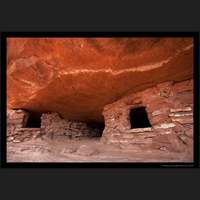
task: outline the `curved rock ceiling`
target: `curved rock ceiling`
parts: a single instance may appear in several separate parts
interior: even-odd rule
[[[193,42],[192,38],[8,38],[7,43],[7,105],[9,109],[18,108],[22,108],[37,113],[52,111],[58,112],[63,118],[85,121],[102,121],[103,117],[101,113],[104,106],[132,92],[135,92],[165,81],[173,80],[177,82],[191,78],[193,74]]]

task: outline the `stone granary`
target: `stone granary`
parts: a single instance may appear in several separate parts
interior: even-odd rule
[[[164,148],[173,151],[182,151],[186,148],[193,148],[193,80],[189,80],[175,84],[171,82],[167,82],[159,84],[155,87],[150,88],[140,92],[132,94],[117,101],[112,104],[106,105],[104,109],[105,124],[106,124],[103,134],[104,139],[109,143],[128,144],[140,145],[147,146],[147,148],[157,148],[161,149]]]
[[[91,137],[99,137],[101,134],[100,129],[96,128],[93,128],[87,125],[86,123],[82,122],[72,121],[63,119],[56,113],[48,113],[42,114],[41,118],[42,119],[38,118],[31,117],[29,112],[22,110],[9,110],[7,114],[7,126],[8,124],[7,130],[9,139],[7,140],[15,142],[25,141],[28,140],[33,137],[38,137],[39,135],[43,135],[50,136],[48,137],[52,138],[55,136],[67,136],[68,138]]]
[[[7,122],[7,129],[8,141],[16,143],[36,138],[41,135],[52,137],[66,136],[70,140],[76,138],[99,138],[102,144],[119,145],[124,148],[132,146],[138,146],[143,149],[148,150],[156,149],[161,151],[180,152],[188,151],[193,154],[193,40],[189,38],[61,38],[40,38],[10,38],[8,42],[7,77],[8,81],[7,92],[8,97]]]

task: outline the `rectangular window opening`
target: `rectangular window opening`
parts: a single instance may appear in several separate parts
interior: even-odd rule
[[[148,115],[146,111],[145,107],[137,107],[139,108],[134,108],[130,110],[130,117],[131,129],[142,128],[152,127],[151,126],[151,124],[148,118]]]

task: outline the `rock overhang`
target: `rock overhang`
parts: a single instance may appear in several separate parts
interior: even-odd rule
[[[12,38],[8,39],[7,74],[7,90],[8,100],[7,104],[9,109],[18,108],[28,110],[34,113],[41,113],[50,111],[59,113],[63,118],[84,121],[103,121],[102,111],[105,105],[109,104],[128,94],[142,90],[162,82],[169,81],[179,82],[191,78],[193,74],[193,40],[189,38],[108,38]]]

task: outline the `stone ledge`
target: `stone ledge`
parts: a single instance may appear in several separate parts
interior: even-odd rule
[[[134,139],[143,139],[155,137],[157,135],[153,132],[147,132],[149,133],[144,132],[142,133],[131,134],[127,133],[121,134],[120,136],[116,136],[117,138],[121,138]]]
[[[192,112],[188,112],[182,111],[184,112],[178,112],[170,113],[169,116],[172,117],[176,117],[189,116],[193,116],[193,113]]]
[[[175,112],[179,112],[192,111],[192,108],[190,107],[186,107],[184,108],[170,109],[170,112],[174,113]]]
[[[16,130],[18,131],[41,131],[41,128],[20,128],[18,129]]]
[[[127,133],[132,133],[145,132],[151,132],[152,130],[152,128],[150,127],[146,127],[148,128],[137,128],[124,131]]]
[[[164,129],[171,128],[177,126],[173,123],[164,123],[154,126],[154,129]]]

